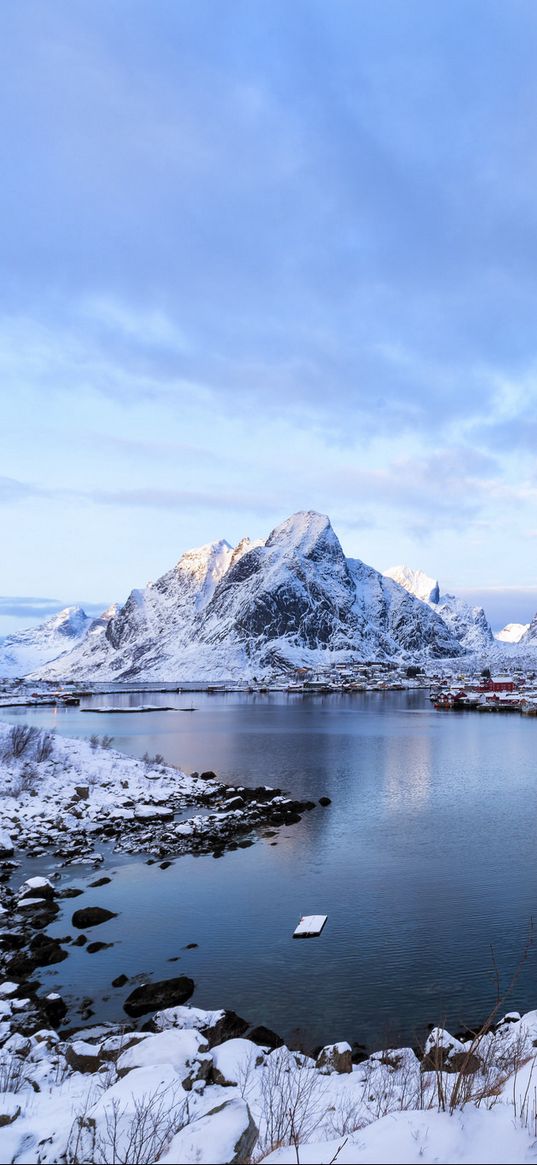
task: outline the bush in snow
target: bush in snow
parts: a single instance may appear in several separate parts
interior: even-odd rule
[[[6,739],[3,750],[3,758],[5,762],[14,759],[18,759],[30,751],[30,747],[35,745],[36,738],[39,734],[37,728],[28,725],[18,724],[11,728]]]
[[[188,1101],[178,1099],[176,1091],[167,1084],[151,1092],[137,1096],[133,1091],[128,1101],[114,1096],[108,1103],[102,1102],[89,1107],[73,1121],[64,1159],[67,1165],[81,1165],[90,1161],[95,1165],[150,1165],[159,1160],[175,1134],[185,1127],[189,1120]]]

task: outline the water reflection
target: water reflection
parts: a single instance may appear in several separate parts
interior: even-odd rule
[[[525,718],[437,715],[422,693],[298,698],[280,694],[256,696],[194,694],[195,712],[101,715],[76,709],[22,709],[5,714],[74,735],[111,734],[117,746],[138,756],[159,753],[190,771],[212,768],[230,782],[279,785],[301,798],[332,797],[329,809],[316,808],[297,824],[245,851],[230,853],[220,860],[183,858],[165,871],[140,861],[121,862],[110,886],[86,891],[82,904],[98,901],[119,913],[110,927],[115,946],[92,957],[79,948],[63,963],[42,973],[43,986],[56,984],[75,995],[93,994],[97,1016],[121,1017],[121,993],[111,991],[110,982],[121,970],[132,976],[145,971],[164,978],[177,968],[196,979],[195,1002],[208,1006],[227,1005],[286,1034],[299,1025],[317,1042],[353,1037],[374,1044],[389,1032],[410,1043],[427,1023],[444,1019],[455,1026],[484,1017],[494,999],[491,948],[505,983],[519,962],[537,900],[534,824],[537,815],[536,722]],[[535,957],[532,951],[508,1007],[528,1008],[537,1002]],[[290,937],[300,913],[328,913],[328,924],[319,940],[297,943]],[[150,693],[105,697],[119,707],[151,704],[190,704],[191,696]],[[67,902],[53,929],[58,936],[69,932],[71,912]],[[80,870],[68,876],[82,885]],[[199,942],[196,950],[185,951],[188,942]]]

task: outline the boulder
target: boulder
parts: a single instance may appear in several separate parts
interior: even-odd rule
[[[352,1053],[350,1045],[345,1042],[340,1042],[323,1047],[317,1058],[316,1064],[316,1068],[326,1073],[337,1073],[342,1074],[351,1073],[353,1065],[352,1060]]]
[[[72,923],[76,928],[80,930],[98,925],[117,916],[115,912],[96,906],[98,907],[91,907],[81,908],[75,911],[72,917]]]
[[[19,899],[22,901],[27,898],[34,899],[39,899],[52,900],[55,895],[55,889],[50,880],[44,877],[35,876],[28,879],[21,886],[19,892]]]
[[[102,1061],[99,1047],[82,1040],[76,1040],[67,1044],[65,1050],[65,1059],[69,1066],[75,1071],[83,1073],[90,1073],[97,1072],[101,1066]]]
[[[247,1037],[252,1042],[263,1047],[267,1047],[272,1050],[283,1046],[285,1041],[276,1033],[270,1029],[262,1025],[258,1025],[250,1030]]]
[[[258,1135],[258,1131],[246,1102],[238,1096],[217,1106],[184,1128],[174,1136],[167,1150],[160,1159],[161,1165],[174,1165],[178,1162],[194,1161],[201,1165],[222,1165],[227,1162],[233,1165],[242,1165],[250,1160]]]
[[[193,994],[195,984],[193,980],[186,976],[177,977],[145,984],[134,989],[124,1002],[124,1009],[131,1017],[138,1017],[149,1012],[182,1004]]]

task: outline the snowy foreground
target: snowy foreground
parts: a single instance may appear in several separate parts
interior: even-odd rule
[[[0,1153],[2,1161],[22,1163],[194,1163],[246,1162],[315,1163],[534,1162],[536,1158],[536,1096],[535,1043],[537,1035],[537,1012],[506,1017],[493,1032],[465,1045],[438,1028],[430,1035],[421,1064],[411,1048],[380,1052],[353,1066],[348,1043],[325,1047],[315,1060],[281,1046],[273,1050],[244,1038],[225,1038],[236,1015],[180,1006],[157,1012],[143,1031],[104,1025],[63,1039],[53,1030],[39,1030],[32,1035],[12,1034],[10,1020],[27,1007],[16,984],[5,983],[0,991],[0,1071],[4,1091],[0,1101]]]

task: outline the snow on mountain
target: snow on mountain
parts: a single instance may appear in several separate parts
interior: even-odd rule
[[[0,639],[0,676],[6,678],[21,677],[47,664],[51,661],[69,652],[83,641],[92,625],[95,621],[88,617],[81,607],[72,606],[64,609],[38,626],[16,633]]]
[[[494,637],[483,608],[476,606],[472,607],[463,600],[452,594],[440,594],[439,583],[422,572],[403,565],[390,568],[385,574],[422,602],[428,605],[443,620],[451,634],[460,644],[464,651],[473,652],[481,652],[490,648],[494,641]]]
[[[503,643],[514,644],[519,643],[527,631],[529,630],[530,624],[514,623],[508,623],[503,629],[495,634],[494,638],[498,641]]]
[[[534,649],[537,648],[537,612],[518,642],[522,649],[530,648]]]
[[[440,592],[438,581],[427,575],[422,570],[414,570],[406,565],[397,565],[385,571],[385,576],[390,578],[414,596],[424,602],[436,604],[439,602]]]
[[[90,637],[68,657],[45,669],[43,676],[122,678],[134,676],[168,679],[239,678],[285,671],[299,665],[318,667],[353,659],[459,656],[464,649],[437,613],[394,582],[358,560],[347,560],[327,516],[301,511],[277,526],[264,543],[243,539],[234,550],[223,540],[185,553],[173,569],[141,590],[134,590],[107,625],[104,635]]]

